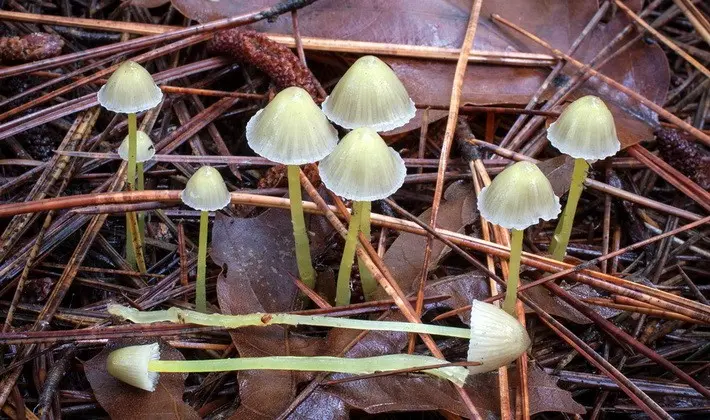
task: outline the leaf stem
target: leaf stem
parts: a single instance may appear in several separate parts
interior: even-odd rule
[[[578,158],[575,161],[569,193],[565,207],[556,227],[554,235],[551,241],[549,251],[553,258],[558,261],[563,261],[571,234],[574,218],[579,200],[583,190],[583,185],[590,165],[584,159]]]
[[[352,211],[342,257],[339,269],[336,287],[336,298],[335,302],[336,306],[343,306],[349,304],[351,296],[350,287],[351,268],[357,247],[358,241],[357,237],[360,227],[360,219],[362,215],[362,202],[355,201],[352,205]]]
[[[505,298],[502,308],[507,312],[514,315],[515,311],[515,306],[517,298],[517,292],[519,281],[520,264],[521,260],[523,236],[523,230],[512,229],[511,234],[511,245],[509,265],[509,272]]]
[[[193,372],[208,372],[250,370],[279,370],[302,371],[314,371],[357,374],[369,374],[386,371],[391,371],[444,364],[445,360],[428,356],[397,354],[359,358],[346,358],[326,356],[285,356],[251,357],[224,359],[202,360],[151,360],[148,364],[148,370],[154,372],[184,373]],[[425,370],[424,372],[453,382],[462,387],[468,372],[466,368],[459,366],[450,366]]]
[[[302,196],[300,178],[300,167],[296,165],[287,165],[289,197],[292,225],[293,225],[295,249],[297,264],[301,281],[310,288],[314,288],[315,284],[315,271],[312,265],[308,235],[306,229],[302,201]]]
[[[196,288],[196,310],[200,312],[206,312],[206,265],[207,243],[209,220],[207,211],[201,211],[200,216],[199,236],[197,269]]]

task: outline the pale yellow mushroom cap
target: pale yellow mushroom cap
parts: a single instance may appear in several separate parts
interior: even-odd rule
[[[181,191],[180,197],[184,204],[196,210],[205,211],[215,211],[220,210],[227,206],[230,202],[231,196],[221,175],[216,169],[210,166],[201,166],[192,176],[188,181],[184,190]]]
[[[144,162],[152,159],[155,154],[154,144],[148,135],[142,131],[137,131],[136,136],[136,162]],[[129,138],[127,135],[120,145],[117,151],[120,157],[125,161],[129,161]]]
[[[617,136],[613,116],[603,101],[596,96],[588,95],[576,100],[566,107],[558,119],[547,129],[547,136],[551,144],[560,151],[572,157],[588,160],[599,160],[616,154],[620,149],[620,143]]]
[[[522,230],[543,220],[551,220],[557,217],[561,208],[559,199],[555,194],[549,181],[536,165],[529,162],[521,161],[508,167],[495,177],[489,186],[483,188],[478,198],[478,206],[481,216],[493,223],[508,229]]]
[[[153,342],[153,344],[129,346],[112,351],[107,358],[107,370],[110,375],[123,382],[138,388],[148,391],[154,391],[159,378],[159,373],[148,371],[148,365],[151,360],[159,360],[160,356],[160,351],[159,344]]]
[[[495,305],[479,301],[473,301],[471,313],[471,332],[467,360],[481,363],[481,365],[468,367],[471,373],[482,373],[492,371],[508,364],[515,360],[527,350],[531,343],[530,339],[525,329],[517,319]]]
[[[335,147],[338,141],[338,133],[306,91],[299,87],[290,87],[278,93],[266,107],[255,114],[248,122],[246,128],[246,136],[249,146],[258,154],[272,161],[288,165],[298,165],[316,162],[328,155]]]
[[[354,129],[360,127],[370,127],[379,132],[388,131],[402,126],[414,117],[416,111],[414,103],[403,85],[394,72],[388,65],[378,58],[373,56],[364,56],[357,60],[346,72],[322,105],[323,111],[330,120],[347,129]]]
[[[150,73],[139,64],[131,61],[126,61],[118,67],[114,73],[110,76],[106,84],[102,86],[97,95],[99,104],[110,111],[118,113],[138,113],[155,107],[161,102],[163,95],[161,90],[155,83]]]
[[[388,197],[400,188],[403,184],[406,173],[406,168],[403,160],[395,150],[387,146],[383,139],[370,127],[362,127],[354,130],[347,134],[337,146],[334,151],[320,162],[319,169],[320,176],[325,186],[338,195],[356,201],[372,201]]]

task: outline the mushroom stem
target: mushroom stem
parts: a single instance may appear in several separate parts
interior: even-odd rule
[[[549,252],[555,260],[562,261],[566,253],[566,249],[570,238],[577,206],[583,189],[583,185],[589,168],[589,165],[585,159],[580,158],[576,158],[574,166],[570,188],[566,205],[563,212],[560,217],[550,244]]]
[[[148,362],[148,371],[176,373],[257,370],[315,371],[357,374],[368,374],[376,372],[399,370],[412,368],[434,366],[447,363],[446,361],[427,356],[398,354],[360,358],[345,358],[326,356],[285,356],[251,357],[224,359],[202,360],[152,360]],[[446,367],[435,369],[430,369],[423,372],[450,380],[461,385],[469,372],[464,368],[452,369]]]
[[[146,268],[142,248],[142,232],[139,226],[135,213],[130,212],[126,214],[127,234],[126,238],[127,260],[131,263],[135,263],[140,272],[146,272]],[[135,113],[128,113],[128,138],[129,136],[128,159],[126,177],[127,191],[133,191],[136,179],[137,133],[137,119]]]
[[[470,329],[462,328],[428,324],[419,324],[395,321],[378,321],[350,318],[343,318],[312,315],[303,315],[283,313],[257,313],[238,315],[208,314],[173,307],[167,310],[147,311],[139,311],[133,308],[113,304],[108,307],[109,313],[137,324],[143,324],[161,322],[183,323],[232,329],[254,326],[285,325],[297,326],[302,325],[336,328],[377,331],[394,331],[408,333],[418,333],[461,338],[470,338]]]
[[[523,235],[523,230],[512,229],[511,232],[509,270],[505,299],[503,305],[503,309],[510,314],[515,314],[515,306],[517,298],[517,292],[519,281],[519,275],[522,249]]]
[[[289,194],[291,217],[293,227],[296,258],[300,277],[302,282],[311,289],[315,286],[315,271],[312,265],[308,236],[306,229],[302,201],[302,196],[300,178],[300,167],[297,165],[287,165]]]
[[[358,259],[359,272],[364,295],[367,300],[371,300],[374,293],[377,290],[378,284],[362,260]],[[367,239],[371,238],[371,201],[365,201],[361,203],[359,221],[359,229]]]
[[[144,190],[145,186],[144,175],[144,162],[137,162],[137,181],[136,190],[140,191]],[[145,242],[145,212],[138,212],[138,229],[141,235],[140,239],[140,243],[142,246]]]
[[[196,282],[196,310],[200,312],[206,312],[206,265],[207,243],[209,219],[208,216],[208,211],[201,211],[200,216],[199,238],[198,247],[197,275]]]
[[[358,233],[360,230],[363,202],[354,201],[352,205],[352,210],[345,244],[338,274],[336,289],[336,306],[340,306],[349,305],[351,296],[350,289],[350,279],[351,269],[358,242]]]

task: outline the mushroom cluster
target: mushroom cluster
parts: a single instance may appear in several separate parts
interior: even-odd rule
[[[138,63],[131,61],[126,61],[117,68],[97,94],[98,103],[108,110],[117,113],[126,113],[128,118],[128,136],[119,149],[120,157],[127,161],[126,180],[127,190],[133,190],[136,184],[136,174],[138,170],[138,189],[143,189],[143,161],[150,159],[155,152],[149,137],[144,133],[139,139],[136,114],[156,107],[162,101],[163,93],[155,83],[150,73]],[[127,228],[126,245],[129,261],[135,261],[141,273],[146,271],[142,248],[144,233],[142,226],[133,212],[127,212],[126,217]],[[139,149],[138,140],[142,143]]]
[[[359,232],[370,238],[370,217],[371,201],[385,198],[397,191],[403,184],[406,173],[406,166],[395,150],[389,147],[377,133],[394,129],[404,125],[414,117],[416,109],[404,86],[390,67],[376,56],[364,56],[357,60],[346,72],[322,104],[323,112],[334,123],[344,128],[354,130],[345,136],[332,153],[320,163],[319,172],[324,184],[335,193],[353,201],[353,210],[339,271],[336,289],[336,305],[344,305],[350,303],[350,274]],[[360,274],[364,295],[369,299],[377,289],[377,284],[369,271],[360,263]]]

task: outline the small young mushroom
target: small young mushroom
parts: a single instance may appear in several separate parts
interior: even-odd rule
[[[523,235],[524,229],[537,223],[541,220],[552,220],[560,213],[560,201],[554,194],[551,184],[537,166],[529,162],[523,161],[509,166],[494,178],[490,185],[482,189],[477,202],[480,215],[490,222],[511,230],[509,270],[509,276],[503,309],[509,313],[514,313],[518,287]]]
[[[143,163],[153,158],[155,154],[155,147],[150,137],[144,132],[139,130],[136,134],[136,154],[137,176],[137,190],[144,190],[144,174]],[[129,145],[130,141],[129,136],[126,136],[117,150],[118,154],[122,160],[127,161],[129,160]]]
[[[469,367],[469,371],[474,374],[488,372],[509,364],[527,350],[531,342],[525,329],[516,318],[492,304],[474,300],[472,303],[470,325],[471,336],[468,351],[467,360],[473,362],[479,362],[479,365]]]
[[[616,154],[620,149],[620,143],[617,136],[613,116],[602,100],[595,96],[588,95],[574,101],[565,109],[557,120],[548,128],[547,136],[551,144],[563,153],[575,158],[575,163],[567,203],[556,228],[549,250],[555,260],[563,260],[570,237],[577,205],[583,189],[583,185],[589,166],[586,160],[600,160]]]
[[[211,372],[251,370],[271,370],[314,371],[355,374],[369,374],[373,373],[425,367],[447,364],[446,360],[424,355],[394,354],[360,358],[350,358],[326,356],[283,356],[249,357],[203,360],[159,360],[159,344],[154,344],[124,347],[110,353],[107,362],[107,371],[117,379],[136,387],[153,392],[158,382],[160,372],[170,373]],[[422,373],[429,374],[450,381],[459,386],[463,386],[469,373],[466,368],[459,366],[445,366],[423,370]]]
[[[107,370],[110,375],[123,382],[138,388],[151,392],[155,390],[159,377],[159,373],[149,370],[149,362],[160,359],[160,350],[158,342],[152,344],[128,346],[112,351],[107,358]]]
[[[185,188],[180,194],[180,198],[185,205],[201,212],[200,218],[196,288],[196,309],[201,312],[206,312],[206,262],[208,227],[209,223],[208,212],[221,210],[230,203],[231,196],[220,173],[215,168],[208,166],[201,166],[188,181]]]
[[[331,93],[322,104],[323,111],[330,120],[344,128],[351,129],[362,127],[369,127],[378,132],[388,131],[402,126],[414,117],[416,111],[414,103],[403,85],[394,72],[388,65],[378,58],[373,56],[365,56],[360,58],[350,67],[337,84]]]
[[[99,104],[110,111],[117,113],[126,113],[128,117],[128,136],[126,182],[128,191],[133,189],[136,178],[137,130],[137,122],[136,113],[153,108],[161,102],[163,95],[161,90],[155,83],[151,75],[140,65],[132,61],[126,61],[117,68],[97,94]],[[130,257],[134,258],[141,272],[146,271],[141,242],[144,235],[138,224],[135,213],[130,212],[126,214],[128,231],[126,248],[134,252],[127,251]],[[139,238],[136,242],[135,238]]]
[[[311,288],[315,286],[315,271],[312,264],[303,211],[299,165],[317,162],[332,152],[338,141],[338,133],[306,91],[299,87],[290,87],[278,93],[264,109],[258,111],[248,122],[246,128],[246,136],[249,146],[258,154],[270,160],[287,166],[290,206],[293,228],[298,270],[302,281]]]
[[[325,186],[336,194],[353,201],[353,210],[339,271],[336,292],[336,305],[347,305],[350,300],[350,271],[356,248],[358,232],[368,232],[370,223],[369,208],[370,202],[388,197],[400,188],[403,184],[406,173],[406,168],[403,160],[395,150],[389,147],[373,128],[366,127],[355,129],[346,135],[331,154],[322,160],[319,166],[320,176]],[[368,296],[377,285],[363,284],[364,291]]]

